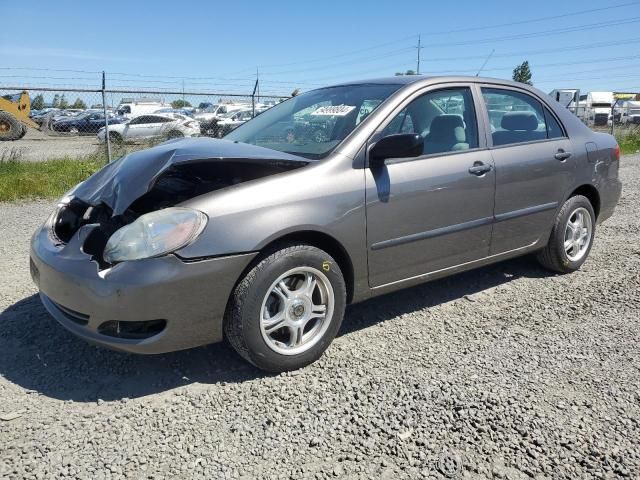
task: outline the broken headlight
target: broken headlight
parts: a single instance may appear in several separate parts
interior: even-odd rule
[[[162,256],[182,248],[194,240],[203,230],[207,222],[207,216],[198,210],[176,207],[171,207],[142,215],[132,223],[121,228],[111,235],[105,247],[103,255],[105,261],[112,263]]]

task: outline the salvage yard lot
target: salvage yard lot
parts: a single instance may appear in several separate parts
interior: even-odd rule
[[[96,151],[99,145],[95,135],[85,136],[51,136],[29,128],[24,138],[18,141],[12,141],[0,142],[0,158],[7,160],[13,156],[18,156],[20,160],[33,161],[41,161],[56,158],[76,158],[82,156],[88,155]]]
[[[241,478],[415,478],[421,475],[438,478],[452,465],[461,464],[464,478],[639,478],[640,472],[640,222],[640,155],[622,157],[623,196],[614,216],[598,229],[593,251],[580,272],[565,276],[549,274],[529,258],[515,259],[349,307],[340,335],[319,362],[293,373],[271,377],[247,365],[224,344],[153,357],[140,357],[98,349],[69,335],[46,314],[28,275],[29,236],[53,209],[53,201],[1,204],[0,235],[0,399],[0,478]]]

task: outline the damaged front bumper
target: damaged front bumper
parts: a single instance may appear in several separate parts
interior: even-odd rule
[[[163,353],[221,341],[223,337],[223,319],[228,299],[238,278],[254,257],[255,253],[241,254],[186,262],[175,255],[120,263],[102,270],[97,262],[81,250],[92,226],[83,226],[65,245],[56,244],[46,224],[34,234],[31,246],[31,275],[39,289],[42,302],[51,315],[68,330],[87,341],[113,349],[144,354]]]

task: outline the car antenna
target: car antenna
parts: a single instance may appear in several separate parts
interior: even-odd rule
[[[475,76],[478,77],[481,72],[488,62],[494,53],[496,49],[492,49],[492,50],[483,63],[478,71]]]

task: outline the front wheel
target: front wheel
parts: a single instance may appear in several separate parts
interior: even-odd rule
[[[273,372],[279,372],[299,369],[317,360],[328,347],[340,328],[346,304],[346,288],[342,273],[337,263],[329,254],[313,246],[300,244],[284,247],[265,257],[251,269],[235,288],[225,319],[225,332],[227,340],[241,356],[259,368]]]
[[[570,273],[579,269],[586,260],[590,252],[595,234],[596,217],[590,201],[582,195],[577,195],[568,199],[557,214],[550,238],[546,247],[538,253],[537,259],[547,269],[562,273]]]

